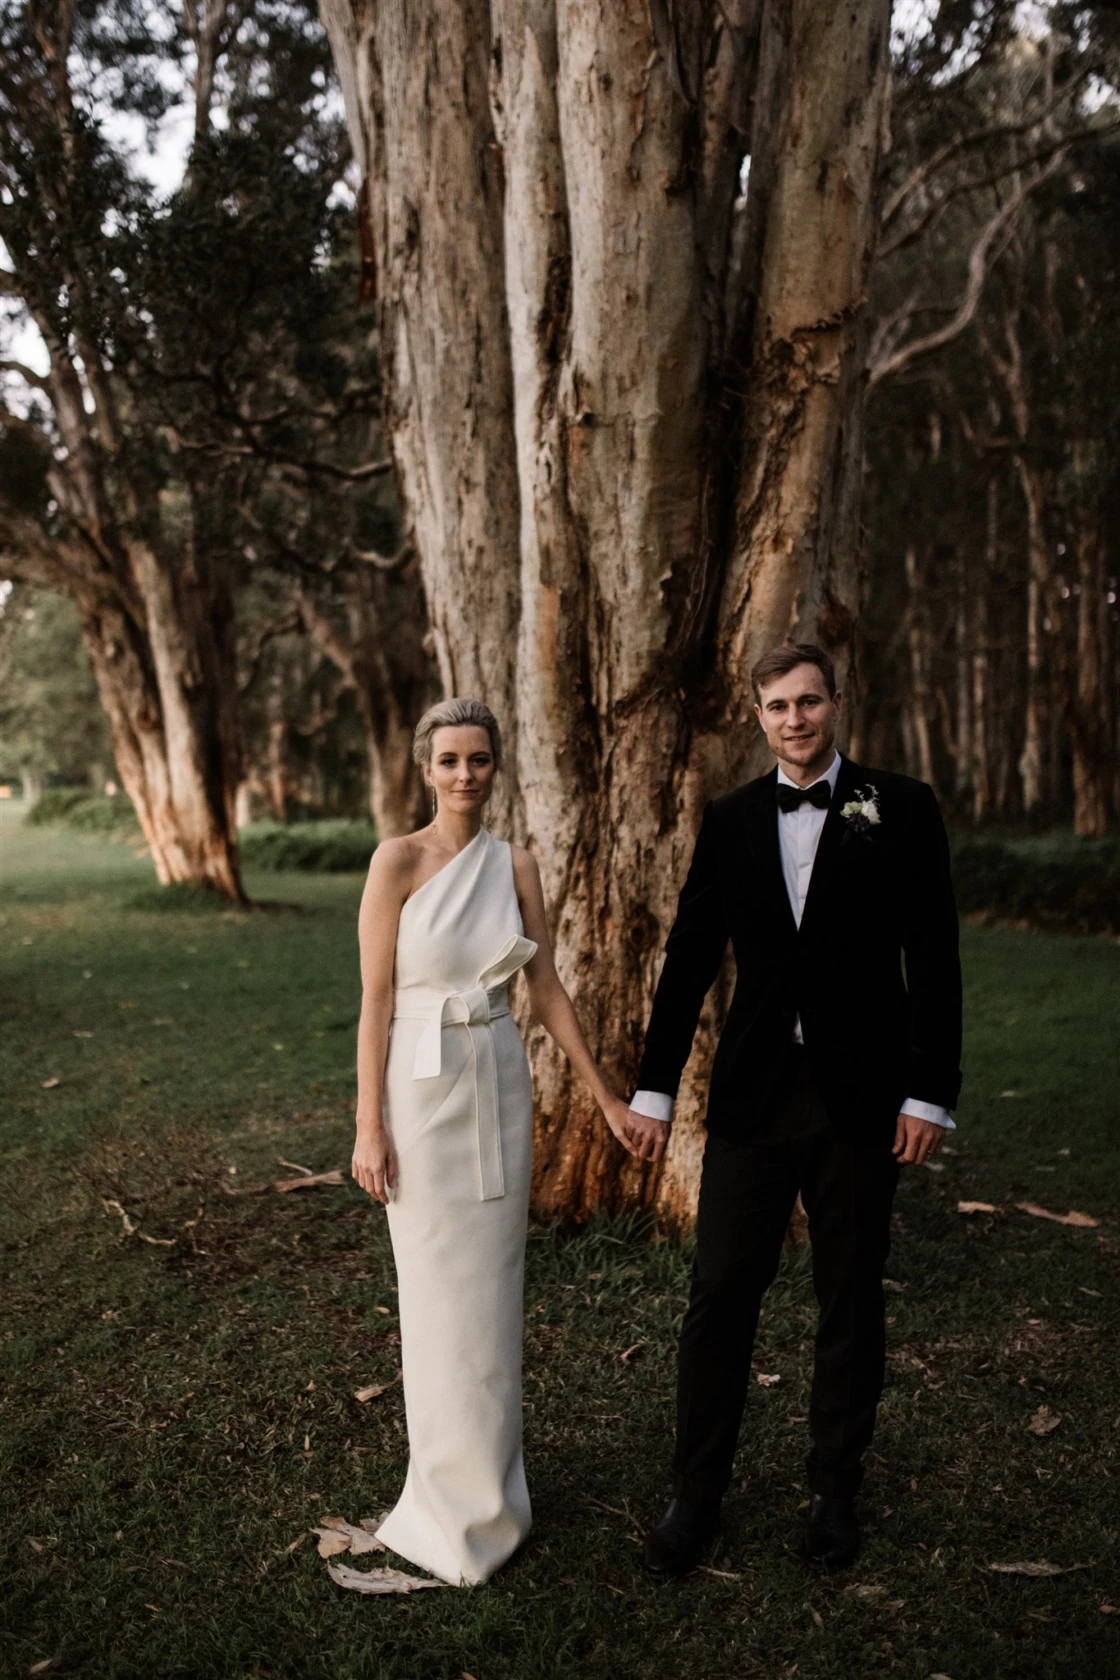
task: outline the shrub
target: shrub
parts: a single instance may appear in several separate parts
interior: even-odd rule
[[[1120,933],[1120,845],[1113,843],[1008,843],[991,840],[970,840],[958,845],[953,859],[959,909],[964,913],[984,913],[1001,918],[1025,922],[1033,926],[1086,933]]]
[[[92,798],[87,789],[60,787],[45,790],[23,819],[28,826],[47,826],[65,823],[74,807]]]
[[[365,872],[376,844],[376,835],[371,824],[359,821],[331,820],[302,822],[288,825],[271,822],[254,823],[240,832],[241,861],[244,868],[276,871]]]
[[[27,814],[24,822],[37,826],[63,826],[79,832],[132,838],[139,834],[139,826],[133,806],[124,793],[112,798],[91,794],[82,788],[57,788],[46,790]]]

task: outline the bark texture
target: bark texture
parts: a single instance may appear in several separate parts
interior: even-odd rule
[[[560,965],[594,1045],[621,1090],[629,1090],[666,935],[705,801],[760,768],[747,671],[760,651],[789,632],[823,636],[847,664],[858,597],[858,509],[867,280],[877,222],[876,181],[887,104],[889,0],[822,9],[806,0],[708,0],[684,10],[646,1],[459,0],[435,14],[409,0],[321,0],[366,181],[371,256],[376,260],[391,435],[424,576],[445,688],[482,693],[510,723],[515,774],[505,818],[540,858]],[[690,1218],[700,1158],[699,1098],[720,1006],[715,998],[686,1079],[668,1159],[657,1182],[625,1162],[561,1060],[544,1041],[531,1041],[538,1109],[536,1209],[580,1218],[595,1206],[652,1205],[673,1219]]]

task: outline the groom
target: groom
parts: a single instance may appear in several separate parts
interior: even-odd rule
[[[796,644],[774,648],[751,671],[757,715],[778,767],[706,807],[657,989],[630,1116],[630,1135],[646,1159],[659,1160],[704,998],[731,942],[738,972],[734,994],[712,1068],[691,1293],[680,1337],[673,1500],[644,1543],[647,1567],[659,1579],[690,1571],[717,1528],[745,1404],[761,1298],[777,1272],[784,1235],[799,1190],[808,1215],[819,1317],[810,1405],[809,1514],[804,1549],[813,1562],[838,1567],[854,1558],[859,1540],[854,1505],[885,1372],[883,1277],[899,1164],[925,1162],[939,1151],[960,1086],[961,992],[957,924],[945,831],[931,788],[901,775],[863,769],[838,753],[834,744],[841,704],[831,659],[819,646]]]

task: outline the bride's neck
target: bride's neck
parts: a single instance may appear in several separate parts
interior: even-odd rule
[[[447,850],[458,852],[465,848],[478,834],[482,826],[482,812],[457,813],[440,810],[433,821],[432,828],[438,840]]]

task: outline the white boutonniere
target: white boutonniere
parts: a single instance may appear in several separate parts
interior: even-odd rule
[[[840,814],[847,824],[846,834],[855,834],[865,838],[869,837],[872,829],[881,823],[877,790],[872,787],[856,790],[854,798],[845,803],[841,808]]]

